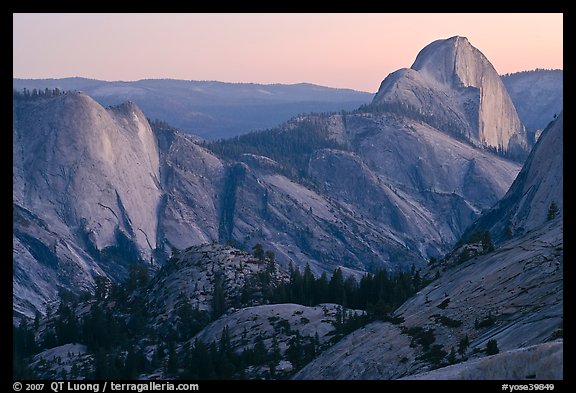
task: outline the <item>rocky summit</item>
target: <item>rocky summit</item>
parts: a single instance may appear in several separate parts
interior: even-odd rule
[[[448,39],[435,41],[421,50],[411,68],[401,69],[389,75],[382,83],[371,105],[399,108],[424,118],[446,132],[462,136],[475,143],[507,151],[516,155],[525,155],[528,150],[525,127],[521,122],[510,97],[500,77],[488,59],[464,37],[455,36]]]

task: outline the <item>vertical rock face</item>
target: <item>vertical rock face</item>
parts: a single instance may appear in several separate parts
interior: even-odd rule
[[[521,154],[527,151],[526,131],[517,114],[514,106],[497,72],[487,58],[464,37],[456,36],[448,39],[435,41],[421,50],[411,68],[399,70],[389,75],[383,82],[373,101],[373,106],[396,106],[396,110],[404,111],[425,119],[432,125],[446,132],[462,135],[474,142],[516,154]]]
[[[154,136],[144,115],[132,102],[106,110],[82,92],[47,98],[18,102],[15,109],[14,130],[15,150],[20,151],[17,156],[21,161],[14,164],[22,178],[13,180],[23,185],[14,189],[14,202],[33,211],[42,212],[46,220],[62,222],[78,234],[84,234],[93,247],[100,251],[117,243],[117,239],[122,236],[133,241],[142,257],[149,259],[156,244],[157,221],[156,212],[161,193],[159,180],[159,158]]]
[[[225,170],[223,163],[213,155],[195,143],[187,135],[172,129],[163,129],[154,125],[154,130],[160,151],[161,181],[164,193],[158,217],[158,247],[164,251],[164,257],[168,256],[172,247],[183,249],[193,244],[209,243],[218,238],[219,199],[218,195],[223,185]]]

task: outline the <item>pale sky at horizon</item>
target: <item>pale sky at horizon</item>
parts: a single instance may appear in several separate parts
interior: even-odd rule
[[[397,69],[411,66],[419,51],[432,41],[457,35],[464,36],[489,59],[500,74],[540,68],[563,68],[563,14],[448,14],[13,14],[13,78],[57,78],[78,76],[106,80],[133,80],[155,78],[263,83],[305,83],[375,92],[384,78]]]

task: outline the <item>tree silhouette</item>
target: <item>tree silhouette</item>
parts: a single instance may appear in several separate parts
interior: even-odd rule
[[[552,200],[549,206],[547,214],[547,221],[553,220],[557,216],[559,212],[559,208],[556,202],[557,201]]]
[[[493,339],[492,339],[488,341],[486,347],[486,354],[489,355],[494,355],[500,352],[497,344],[497,341]]]
[[[252,248],[254,257],[258,259],[259,260],[263,260],[265,256],[264,250],[262,245],[259,243]]]

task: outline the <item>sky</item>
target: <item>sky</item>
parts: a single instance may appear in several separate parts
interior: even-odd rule
[[[78,76],[111,81],[127,81],[151,78],[166,78],[192,80],[216,80],[226,82],[279,83],[285,84],[306,82],[327,86],[375,92],[384,78],[397,69],[411,66],[418,52],[430,42],[456,35],[464,36],[489,59],[500,74],[540,68],[554,69],[563,68],[563,15],[558,13],[458,14],[381,14],[375,13],[307,14],[68,14],[13,14],[13,78],[57,78]]]

